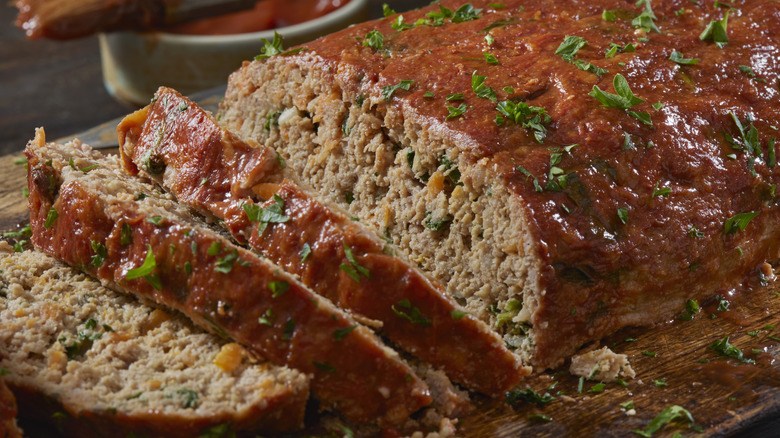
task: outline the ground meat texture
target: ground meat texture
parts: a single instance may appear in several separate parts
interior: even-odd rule
[[[257,145],[253,148],[217,125],[214,120],[196,105],[173,90],[161,88],[150,106],[126,118],[119,126],[121,149],[126,169],[133,173],[141,170],[173,193],[180,201],[222,221],[235,238],[301,278],[302,282],[343,308],[379,322],[377,330],[401,348],[443,370],[454,380],[473,390],[500,397],[529,372],[484,323],[470,315],[442,290],[441,284],[431,281],[370,230],[350,218],[334,205],[317,200],[291,181],[283,178],[287,173],[272,149]],[[165,173],[151,174],[145,158],[152,155],[160,156],[166,168]],[[249,214],[253,207],[257,211],[276,211],[279,217],[263,224]]]
[[[733,7],[656,0],[649,6],[614,0],[588,2],[510,1],[499,7],[484,1],[472,3],[481,12],[435,21],[439,5],[403,14],[403,22],[432,21],[401,31],[394,16],[356,26],[306,44],[306,51],[245,64],[231,79],[219,116],[222,123],[259,142],[276,148],[299,179],[387,234],[410,258],[447,286],[449,292],[501,333],[527,362],[542,368],[557,366],[580,346],[627,325],[649,325],[678,313],[687,299],[698,299],[760,280],[758,265],[778,258],[779,235],[775,224],[780,213],[774,190],[779,179],[772,137],[777,137],[780,7],[776,2],[743,1]],[[584,39],[579,51],[555,54],[567,36]],[[625,100],[603,106],[594,87],[617,96],[617,82]],[[725,46],[704,31],[721,25],[728,11]],[[384,35],[382,48],[361,44],[373,29]],[[533,111],[515,118],[520,104],[544,109],[550,121]],[[454,13],[463,3],[445,0],[441,5]],[[673,49],[692,62],[671,60]],[[628,100],[627,89],[642,102]],[[628,86],[614,80],[620,74]]]
[[[76,265],[114,288],[137,295],[182,312],[206,329],[242,344],[274,363],[288,365],[313,376],[311,386],[322,407],[339,411],[350,421],[391,427],[402,423],[414,412],[431,403],[428,388],[405,362],[367,329],[336,308],[326,299],[315,294],[282,269],[237,246],[197,218],[188,210],[138,178],[124,174],[117,157],[106,157],[77,142],[66,145],[46,144],[41,130],[26,150],[29,172],[44,169],[58,177],[61,182],[58,197],[51,203],[39,195],[34,184],[29,184],[31,208],[32,243],[38,248],[72,265]],[[104,246],[102,263],[94,263],[95,242]],[[86,173],[80,170],[84,161],[100,165]],[[76,170],[67,164],[72,157],[78,165]],[[42,212],[57,211],[54,220]],[[344,337],[335,334],[349,329]]]

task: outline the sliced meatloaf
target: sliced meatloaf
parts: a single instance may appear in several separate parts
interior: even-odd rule
[[[54,422],[54,426],[75,436],[123,436],[131,434],[160,437],[191,437],[218,430],[263,433],[292,431],[301,427],[309,391],[308,377],[298,371],[256,360],[237,344],[225,341],[196,327],[186,318],[140,303],[136,299],[105,288],[99,282],[43,253],[31,250],[16,254],[6,242],[0,244],[0,368],[5,370],[7,382],[19,393],[22,413],[29,418]],[[45,397],[55,402],[40,403]],[[42,406],[49,407],[48,416]]]
[[[273,150],[256,144],[252,147],[218,125],[212,117],[188,99],[171,89],[161,88],[149,106],[126,117],[118,128],[121,150],[125,169],[132,173],[141,171],[176,196],[178,200],[224,223],[235,239],[300,277],[302,282],[343,308],[379,322],[376,330],[399,346],[435,367],[443,369],[451,378],[471,389],[493,395],[502,395],[529,372],[485,323],[464,311],[443,289],[440,283],[429,281],[416,267],[395,254],[395,249],[358,222],[350,219],[340,208],[314,199],[291,181],[283,178],[288,173]]]
[[[204,328],[241,344],[274,363],[289,366],[312,376],[311,389],[323,408],[339,411],[345,418],[358,423],[375,423],[390,427],[403,422],[414,412],[431,402],[428,388],[396,352],[387,347],[369,330],[338,309],[327,299],[317,295],[281,268],[237,246],[193,215],[190,211],[139,178],[124,173],[117,156],[105,156],[76,141],[65,145],[47,144],[40,129],[27,148],[32,240],[36,247],[100,279],[105,285],[149,299],[184,313]]]
[[[512,0],[504,2],[445,0],[433,6],[355,26],[304,45],[300,50],[265,54],[233,74],[217,119],[247,138],[277,149],[299,181],[311,186],[320,197],[338,203],[352,215],[374,225],[476,315],[492,325],[527,363],[543,368],[556,366],[582,345],[627,325],[649,325],[678,313],[686,301],[764,281],[759,266],[778,257],[780,237],[775,143],[780,111],[778,84],[780,69],[780,3],[746,0],[732,6],[708,2],[596,0],[592,1]]]

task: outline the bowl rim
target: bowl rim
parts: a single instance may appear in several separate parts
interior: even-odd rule
[[[197,44],[207,45],[212,44],[239,43],[256,41],[262,38],[270,41],[276,31],[286,38],[292,39],[298,36],[310,33],[314,30],[347,20],[352,16],[359,13],[367,5],[369,0],[351,0],[346,4],[323,16],[304,22],[288,26],[254,32],[224,35],[200,35],[178,34],[159,31],[143,32],[138,35],[153,38],[159,42]]]

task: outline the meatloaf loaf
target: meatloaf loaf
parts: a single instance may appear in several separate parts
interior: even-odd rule
[[[436,368],[441,368],[453,379],[470,389],[493,395],[502,395],[529,372],[485,323],[469,315],[443,291],[441,284],[431,281],[412,264],[395,254],[395,249],[358,222],[351,219],[337,207],[314,199],[293,182],[284,178],[287,173],[275,150],[257,145],[253,147],[219,126],[211,116],[175,90],[160,88],[149,106],[126,117],[118,127],[124,169],[134,174],[141,172],[175,195],[178,200],[223,223],[237,241],[245,244],[300,278],[303,283],[343,308],[379,322],[376,329],[395,344]],[[278,209],[280,200],[285,207]]]
[[[105,288],[97,281],[39,251],[29,250],[17,254],[6,242],[0,242],[0,364],[8,384],[17,392],[22,414],[36,422],[47,422],[69,436],[88,437],[144,436],[151,437],[190,437],[210,434],[291,432],[301,427],[309,394],[309,380],[303,373],[254,359],[237,344],[225,341],[196,327],[186,318],[141,303],[133,298]]]
[[[410,414],[432,403],[428,388],[394,350],[387,347],[370,331],[323,297],[317,295],[281,268],[236,245],[152,185],[124,172],[117,156],[104,156],[77,141],[64,145],[45,142],[43,130],[39,129],[34,140],[27,145],[29,202],[33,244],[39,249],[98,278],[107,286],[137,295],[182,312],[204,328],[242,344],[273,363],[289,366],[312,376],[311,389],[323,408],[340,411],[349,421],[391,427],[405,422]]]
[[[288,51],[272,47],[232,75],[218,117],[224,125],[279,152],[300,181],[312,186],[322,198],[339,203],[353,215],[376,226],[414,261],[446,285],[450,294],[503,335],[507,344],[536,368],[555,367],[582,345],[628,325],[648,325],[677,314],[686,302],[768,280],[763,262],[777,259],[780,238],[775,141],[780,111],[780,2],[750,0],[731,2],[509,0],[505,2],[446,0],[429,7],[355,26]]]

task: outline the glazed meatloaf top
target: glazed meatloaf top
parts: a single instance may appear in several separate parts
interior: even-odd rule
[[[535,341],[536,366],[553,366],[563,359],[561,353],[627,324],[648,324],[662,317],[654,309],[661,303],[679,303],[684,294],[701,298],[720,289],[739,288],[747,278],[761,279],[759,265],[778,256],[778,208],[775,188],[780,176],[776,168],[775,147],[780,107],[778,76],[780,67],[780,3],[763,1],[716,2],[595,0],[591,1],[511,0],[501,3],[444,1],[436,5],[352,27],[305,45],[304,50],[267,60],[321,72],[324,83],[337,83],[345,95],[368,99],[382,113],[399,115],[404,120],[392,127],[385,118],[387,136],[405,147],[423,136],[438,137],[462,170],[470,166],[485,168],[520,204],[541,266],[533,316],[534,330],[546,330]],[[230,79],[237,89],[248,70],[263,68],[256,61]],[[226,102],[222,111],[235,118],[234,102]]]

